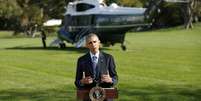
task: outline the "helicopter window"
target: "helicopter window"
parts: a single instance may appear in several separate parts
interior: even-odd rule
[[[108,16],[103,16],[99,15],[96,19],[96,23],[99,25],[107,25],[108,23],[109,21],[110,23],[110,16],[106,17]]]
[[[98,25],[109,25],[107,24],[112,25],[125,25],[130,24],[139,23],[143,21],[143,17],[141,16],[127,15],[109,15],[105,16],[98,16],[96,22]]]
[[[71,22],[72,20],[71,25],[76,26],[87,26],[92,24],[92,16],[87,15],[83,15],[81,16],[73,16],[71,20]]]
[[[83,3],[79,3],[81,4],[77,4],[76,7],[76,11],[85,11],[91,9],[95,7],[94,5]]]

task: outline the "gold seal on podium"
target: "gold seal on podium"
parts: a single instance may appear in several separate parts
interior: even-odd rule
[[[90,99],[93,101],[103,101],[105,99],[106,95],[105,90],[102,88],[97,86],[95,87],[94,87],[90,90],[89,95]]]

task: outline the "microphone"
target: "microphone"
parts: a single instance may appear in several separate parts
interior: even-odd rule
[[[85,78],[85,72],[83,72],[83,74],[82,78]]]

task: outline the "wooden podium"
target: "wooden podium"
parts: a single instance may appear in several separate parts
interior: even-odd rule
[[[118,98],[118,93],[117,88],[103,88],[105,91],[105,95],[106,97],[104,98],[109,99],[114,99]],[[77,99],[80,99],[81,100],[89,98],[89,95],[90,89],[85,89],[79,90],[78,88],[77,93]]]

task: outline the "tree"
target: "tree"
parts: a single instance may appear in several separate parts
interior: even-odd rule
[[[185,11],[185,27],[186,29],[193,28],[193,23],[192,25],[193,19],[193,12],[195,4],[195,0],[190,0],[190,2],[186,4],[184,9]]]
[[[17,0],[18,5],[19,5],[22,10],[22,14],[19,16],[20,22],[20,24],[21,28],[17,28],[27,33],[27,35],[32,35],[34,30],[35,26],[37,26],[41,29],[42,28],[42,24],[49,19],[55,18],[59,19],[63,19],[63,15],[65,11],[65,5],[68,0],[64,1],[64,0],[31,0]]]
[[[195,0],[195,5],[194,16],[195,14],[194,18],[196,22],[199,21],[201,21],[201,6],[198,5],[201,5],[201,0]]]
[[[118,0],[118,3],[124,6],[135,7],[142,7],[143,6],[142,2],[139,1],[141,0]]]
[[[17,24],[14,23],[12,22],[16,22],[18,20],[17,17],[18,16],[22,13],[22,11],[20,7],[18,5],[16,0],[1,0],[0,3],[0,28],[3,29],[10,29],[15,27],[13,26]]]
[[[117,3],[118,0],[104,0],[108,6],[109,5],[112,3]]]
[[[63,19],[63,15],[65,12],[66,1],[67,2],[71,1],[69,0],[0,0],[0,23],[1,29],[4,28],[10,28],[10,25],[22,26],[26,26],[34,24],[37,24],[42,25],[43,22],[47,20],[52,18]],[[16,24],[12,24],[15,22],[16,22]],[[11,21],[12,20],[12,23],[10,23]],[[15,21],[13,21],[14,18]],[[19,29],[21,28],[16,28]]]
[[[9,17],[20,15],[21,13],[21,9],[18,5],[16,1],[17,0],[6,0],[4,1],[0,1],[0,17],[11,18]]]
[[[192,24],[194,20],[195,22],[199,20],[199,18],[197,17],[201,16],[200,14],[201,12],[201,6],[200,8],[201,1],[199,0],[188,0],[190,1],[183,6],[183,11],[185,15],[185,17],[184,15],[185,21],[184,20],[185,27],[186,29],[193,28],[193,24]]]

